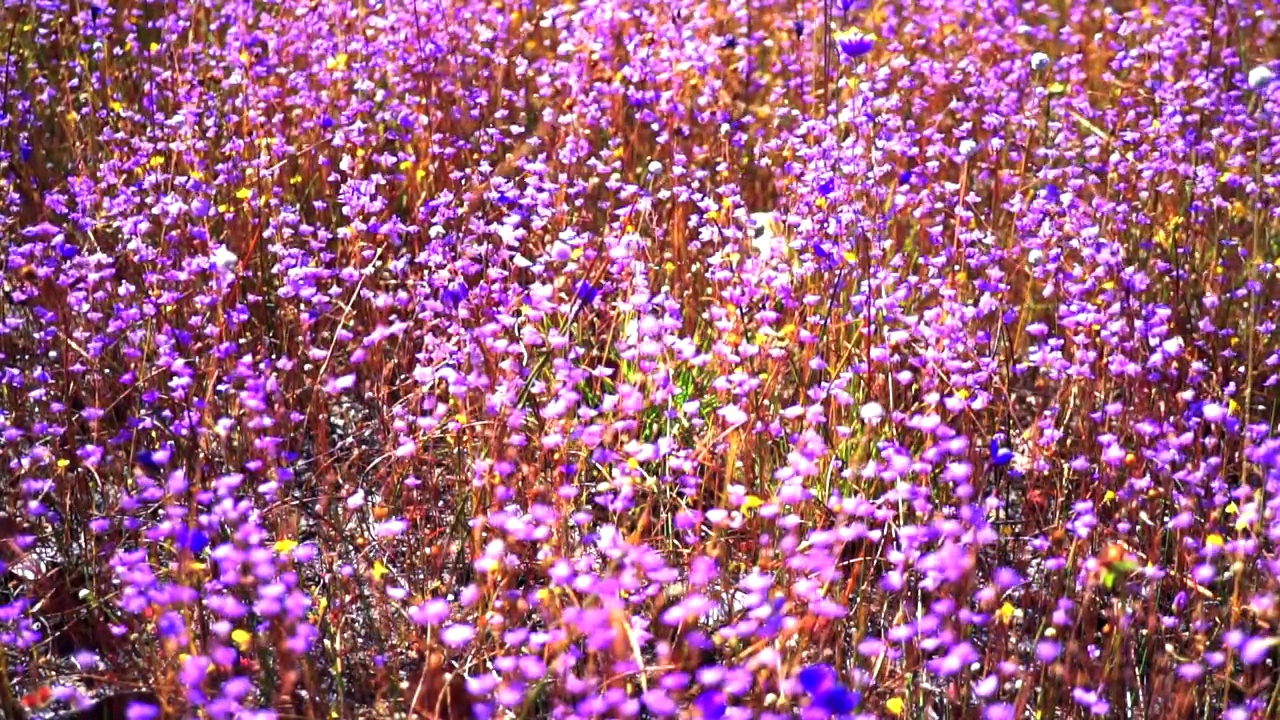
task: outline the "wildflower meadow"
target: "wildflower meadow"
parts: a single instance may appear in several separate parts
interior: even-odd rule
[[[1274,0],[222,0],[6,0],[0,15],[0,716],[7,720],[364,720],[869,718],[936,720],[1272,720],[1280,715],[1280,21]]]

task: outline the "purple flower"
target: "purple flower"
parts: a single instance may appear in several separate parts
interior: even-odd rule
[[[797,675],[797,679],[804,690],[810,694],[816,694],[838,683],[838,677],[835,670],[831,665],[823,663],[809,666],[801,670]]]
[[[476,634],[475,630],[472,626],[463,624],[454,624],[446,627],[442,630],[440,635],[442,643],[451,648],[458,648],[470,643]]]
[[[326,383],[325,390],[331,394],[340,394],[352,388],[356,384],[357,376],[353,373],[333,379]]]
[[[1229,409],[1225,406],[1211,402],[1206,402],[1201,407],[1201,413],[1204,419],[1211,423],[1218,424],[1224,421],[1229,415]]]
[[[713,689],[702,692],[693,702],[693,707],[696,712],[695,717],[705,720],[719,720],[725,716],[727,709],[726,696],[722,691]]]
[[[404,519],[394,518],[382,522],[376,525],[374,529],[375,536],[381,538],[395,537],[400,535],[408,528],[408,524]]]
[[[1055,661],[1058,657],[1061,649],[1059,644],[1055,641],[1046,639],[1037,643],[1035,651],[1037,657],[1041,662],[1048,663]]]
[[[647,709],[655,715],[661,717],[669,717],[678,714],[678,706],[668,693],[663,690],[656,688],[648,691],[643,694],[641,699]]]
[[[210,540],[207,534],[199,528],[184,525],[178,527],[174,536],[176,545],[181,549],[186,549],[194,556],[198,556],[210,545]]]
[[[1013,720],[1015,716],[1015,709],[1013,705],[1006,703],[999,703],[988,706],[985,710],[984,715],[985,720]]]
[[[837,673],[831,665],[823,663],[809,666],[801,670],[797,675],[797,679],[802,688],[812,697],[813,707],[818,708],[832,715],[841,715],[851,713],[862,702],[860,693],[850,690],[839,682]]]
[[[160,709],[153,703],[134,701],[130,701],[127,706],[125,716],[126,720],[152,720],[160,717]]]
[[[814,696],[814,706],[820,708],[833,715],[843,715],[853,712],[861,703],[861,694],[851,690],[842,685],[838,685]]]
[[[1244,643],[1240,651],[1240,656],[1243,663],[1247,665],[1255,665],[1264,661],[1272,648],[1280,644],[1280,638],[1272,637],[1253,637]]]
[[[446,287],[441,296],[441,301],[448,307],[455,308],[463,302],[467,298],[469,291],[469,287],[461,281],[452,283]]]
[[[873,34],[865,33],[855,28],[849,28],[835,34],[834,38],[841,52],[850,59],[857,59],[871,52],[874,48],[877,37]]]

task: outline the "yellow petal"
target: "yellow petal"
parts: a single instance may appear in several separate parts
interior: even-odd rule
[[[1015,615],[1016,610],[1012,604],[1005,602],[998,611],[998,614],[1002,621],[1007,622]]]

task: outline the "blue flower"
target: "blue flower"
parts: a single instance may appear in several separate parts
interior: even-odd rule
[[[1015,454],[1010,448],[1003,446],[1004,434],[998,434],[992,438],[990,445],[991,463],[998,468],[1009,464],[1015,458]]]
[[[138,451],[135,455],[134,460],[136,468],[144,474],[150,477],[157,477],[162,471],[161,465],[167,461],[167,457],[162,454],[158,458],[154,452],[145,449]]]
[[[825,691],[838,684],[838,676],[835,670],[831,665],[824,663],[809,666],[801,670],[797,677],[802,688],[807,692],[812,695]]]
[[[721,690],[707,690],[699,695],[693,702],[693,707],[697,712],[696,716],[702,720],[719,720],[726,714],[727,706],[725,695]]]
[[[836,671],[831,665],[823,663],[809,666],[800,671],[797,678],[803,690],[812,697],[812,706],[832,715],[843,715],[853,712],[860,704],[862,699],[861,694],[844,686],[840,682]]]
[[[176,543],[179,548],[189,550],[193,556],[198,556],[209,546],[210,542],[208,535],[202,530],[196,527],[182,526],[175,531],[175,539]]]
[[[600,287],[591,283],[585,279],[579,281],[575,286],[575,294],[578,299],[584,305],[590,305],[599,295],[601,291]]]
[[[455,282],[446,287],[441,296],[442,303],[451,308],[456,308],[468,296],[469,290],[468,286],[464,283],[460,282]]]
[[[857,59],[871,52],[874,48],[877,37],[873,34],[865,33],[855,28],[850,28],[836,33],[834,38],[841,52],[850,59]]]
[[[840,685],[838,685],[814,697],[814,706],[818,707],[833,715],[843,715],[851,713],[858,707],[861,701],[861,694]]]

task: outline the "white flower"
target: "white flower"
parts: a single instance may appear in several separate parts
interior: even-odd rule
[[[756,212],[750,214],[748,228],[751,238],[751,245],[758,256],[767,261],[776,258],[788,257],[790,253],[789,241],[784,229],[772,212]]]
[[[1247,83],[1253,90],[1260,90],[1268,86],[1275,78],[1275,73],[1266,65],[1259,65],[1248,72]]]
[[[213,252],[211,258],[213,262],[218,268],[224,272],[231,272],[238,269],[240,260],[236,254],[224,246],[219,246]]]
[[[1042,52],[1037,52],[1032,54],[1029,61],[1033,71],[1039,72],[1049,67],[1051,61],[1048,55]]]
[[[959,153],[962,159],[967,159],[973,155],[978,150],[978,143],[970,138],[966,138],[960,141],[958,148]]]
[[[883,417],[885,413],[883,406],[878,403],[873,401],[865,404],[859,410],[860,417],[863,421],[873,425],[878,423]]]
[[[717,412],[729,427],[735,427],[746,423],[750,419],[747,414],[734,404],[730,404],[720,408]]]

